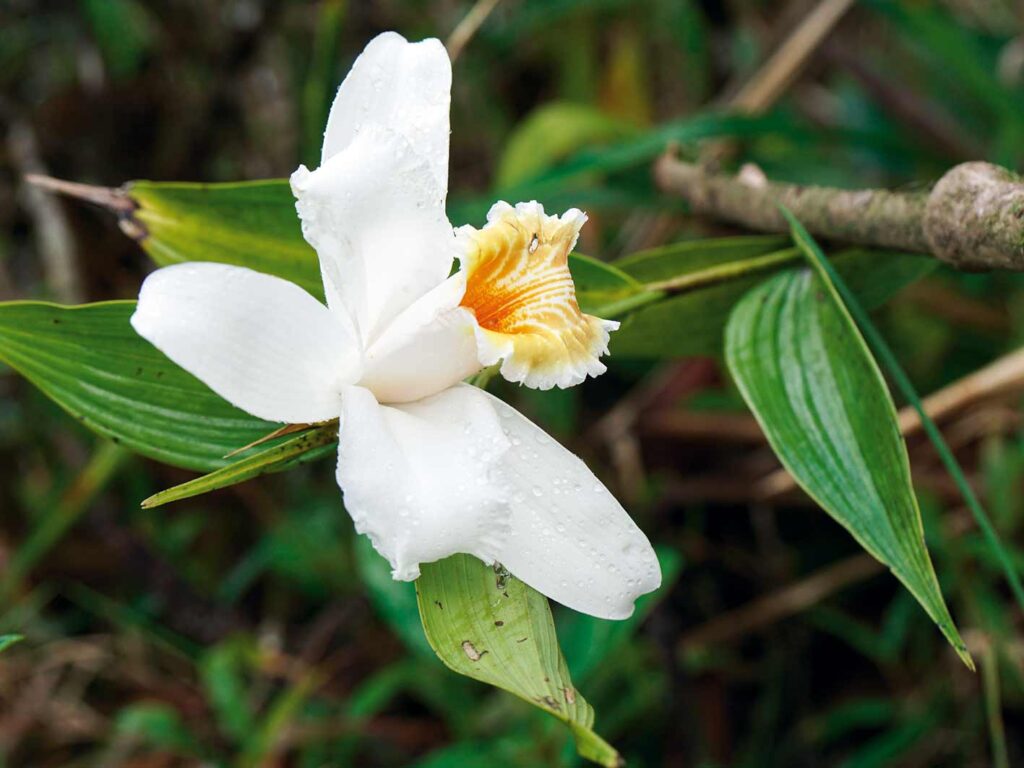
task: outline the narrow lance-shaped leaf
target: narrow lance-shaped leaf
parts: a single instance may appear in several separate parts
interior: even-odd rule
[[[152,508],[238,484],[263,474],[283,471],[300,464],[335,452],[337,441],[337,422],[314,427],[298,435],[270,447],[261,449],[210,473],[157,493],[142,502],[142,508]]]
[[[128,321],[136,304],[125,300],[69,308],[41,302],[15,302],[0,304],[0,360],[6,362],[87,427],[142,454],[180,467],[206,471],[226,465],[225,454],[269,434],[277,426],[250,416],[233,407],[135,333]]]
[[[909,457],[897,424],[895,407],[876,363],[833,288],[807,269],[782,273],[747,294],[734,309],[726,330],[725,350],[728,367],[779,459],[803,489],[906,585],[967,665],[974,667],[946,606],[925,545],[920,513],[911,482]]]
[[[456,555],[422,567],[422,574],[416,582],[418,606],[428,641],[441,660],[455,672],[506,690],[560,719],[569,726],[581,755],[604,766],[619,766],[623,763],[618,753],[592,730],[594,711],[571,683],[567,666],[558,645],[552,615],[546,598],[513,577],[499,573],[472,556]]]

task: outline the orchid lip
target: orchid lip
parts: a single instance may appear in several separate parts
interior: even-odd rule
[[[466,292],[461,304],[475,312],[481,364],[488,365],[501,361],[501,373],[507,379],[540,389],[572,386],[607,370],[598,358],[607,353],[609,334],[619,324],[581,313],[567,260],[587,216],[573,208],[559,216],[546,215],[541,205],[535,201],[514,206],[498,202],[489,212],[486,226],[479,230],[467,226],[459,229],[462,269],[466,276]]]

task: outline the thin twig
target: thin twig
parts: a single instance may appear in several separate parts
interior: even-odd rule
[[[36,173],[27,173],[24,178],[27,183],[45,190],[61,194],[100,206],[116,212],[129,213],[135,210],[137,206],[123,190],[72,182]]]
[[[801,612],[841,589],[884,571],[885,566],[867,554],[859,554],[836,563],[790,585],[739,608],[722,614],[684,634],[680,640],[680,646],[684,649],[710,646],[742,636],[787,617]]]
[[[501,0],[478,0],[462,19],[449,36],[446,42],[446,46],[450,60],[454,63],[466,46]]]
[[[718,616],[683,634],[679,642],[680,649],[686,650],[714,645],[734,640],[808,609],[842,589],[884,572],[887,567],[866,553],[860,553],[823,568],[778,590]],[[967,514],[957,514],[949,518],[948,535],[953,538],[962,535],[973,527],[973,520]]]
[[[727,101],[727,109],[746,114],[761,114],[775,104],[789,88],[806,66],[815,52],[853,4],[853,0],[821,0],[818,4],[788,36],[776,50],[759,68]],[[717,167],[732,151],[736,144],[734,140],[724,139],[709,144],[701,151],[701,163],[709,167]]]
[[[79,303],[85,299],[85,293],[73,236],[64,211],[58,203],[29,183],[22,186],[25,206],[33,219],[35,238],[44,269],[46,282],[56,299],[65,303]],[[25,179],[28,183],[35,172],[43,170],[43,162],[40,156],[35,134],[26,122],[16,122],[10,129],[7,142],[12,162],[19,173],[30,175]]]
[[[730,100],[731,107],[741,112],[755,114],[763,112],[775,103],[789,87],[806,65],[812,55],[853,5],[855,0],[822,0],[779,47],[757,72]]]

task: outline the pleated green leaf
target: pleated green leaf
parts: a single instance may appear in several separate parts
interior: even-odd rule
[[[233,407],[136,334],[128,322],[136,303],[122,300],[68,308],[43,302],[13,302],[0,304],[0,357],[85,426],[139,453],[176,466],[207,472],[226,465],[225,454],[269,434],[277,425],[257,419]]]
[[[130,218],[140,226],[127,228],[156,263],[161,266],[188,261],[205,261],[232,264],[279,276],[296,283],[314,295],[322,298],[322,284],[315,252],[303,239],[292,193],[286,179],[220,184],[176,183],[137,181],[126,185],[127,194],[137,206]]]
[[[915,597],[969,667],[971,659],[947,609],[926,548],[920,512],[912,486],[908,452],[897,425],[896,408],[872,355],[833,287],[808,270],[786,271],[749,292],[737,305],[729,319],[724,342],[727,365],[780,461],[804,490],[849,532],[870,554],[889,567]]]
[[[617,751],[593,731],[594,711],[571,682],[567,666],[558,644],[551,612],[546,598],[512,576],[497,573],[477,559],[467,555],[456,555],[422,567],[422,574],[416,582],[418,606],[427,638],[438,657],[453,671],[508,691],[565,722],[571,731],[580,755],[604,766],[621,766],[623,762]]]
[[[158,266],[191,261],[205,261],[237,265],[290,280],[322,300],[323,292],[316,254],[303,238],[293,196],[286,180],[274,179],[254,182],[215,184],[137,181],[126,184],[125,191],[136,207],[128,214],[122,214],[123,229],[134,237]],[[570,266],[578,285],[579,299],[586,312],[611,314],[629,308],[643,291],[640,285],[624,273],[597,260],[574,254],[570,258]]]

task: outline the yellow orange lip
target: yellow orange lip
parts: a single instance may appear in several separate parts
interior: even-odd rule
[[[598,358],[607,352],[609,333],[619,324],[581,313],[567,260],[587,216],[575,208],[559,216],[547,215],[538,202],[516,204],[498,203],[491,209],[484,228],[463,227],[459,231],[462,269],[467,285],[460,305],[475,313],[481,365],[490,365],[502,360],[501,373],[506,379],[542,389],[573,386],[606,370]]]

